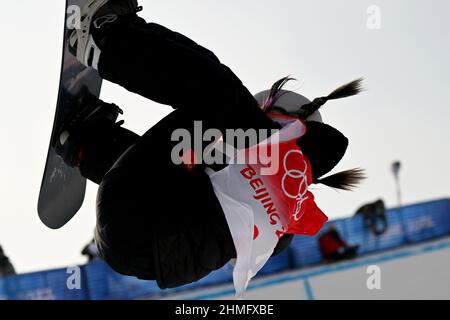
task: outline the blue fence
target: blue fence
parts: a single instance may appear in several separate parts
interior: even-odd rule
[[[232,282],[232,266],[228,265],[221,269],[212,273],[201,281],[177,289],[165,290],[159,289],[155,282],[141,281],[134,278],[121,276],[113,271],[104,262],[96,262],[81,267],[41,272],[0,279],[0,299],[23,300],[53,299],[60,300],[93,300],[118,299],[160,298],[173,293]],[[349,243],[360,245],[359,255],[364,255],[378,252],[410,244],[418,243],[450,235],[450,199],[436,201],[409,206],[387,212],[389,228],[385,234],[377,237],[367,230],[361,217],[338,220],[331,222]],[[280,255],[272,258],[259,274],[261,276],[318,264],[323,261],[318,246],[317,237],[308,237],[296,236],[289,249]]]

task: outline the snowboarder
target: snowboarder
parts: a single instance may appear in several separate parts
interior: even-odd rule
[[[288,78],[279,81],[268,91],[253,97],[235,74],[210,51],[181,34],[154,23],[148,23],[136,15],[141,9],[135,0],[92,0],[82,10],[81,28],[73,31],[70,40],[71,51],[83,65],[97,69],[102,78],[120,85],[130,91],[162,104],[171,105],[175,110],[142,136],[136,134],[122,127],[123,121],[117,122],[121,110],[118,106],[87,96],[81,108],[64,123],[58,142],[58,152],[67,164],[79,168],[83,176],[98,184],[96,242],[101,255],[113,269],[123,274],[156,281],[161,288],[176,287],[196,281],[227,264],[232,259],[240,258],[243,241],[239,241],[229,219],[234,213],[226,201],[232,201],[238,210],[249,210],[250,206],[242,205],[243,199],[232,199],[224,196],[225,188],[214,174],[223,172],[232,166],[220,164],[206,165],[202,163],[191,166],[173,163],[171,155],[176,142],[172,141],[172,133],[181,127],[192,133],[195,121],[202,121],[203,129],[216,128],[223,132],[227,129],[283,129],[282,121],[274,121],[268,113],[285,114],[298,130],[288,138],[297,142],[296,153],[307,167],[301,169],[308,184],[321,183],[346,190],[357,184],[362,177],[361,170],[351,170],[326,178],[320,179],[336,166],[346,151],[348,140],[337,130],[321,122],[319,108],[329,100],[353,95],[359,92],[360,81],[355,81],[335,91],[329,96],[310,101],[296,93],[282,90]],[[314,203],[312,194],[304,190],[302,200],[295,194],[296,219],[309,227],[304,233],[317,232],[326,220]],[[266,259],[286,249],[293,237],[284,225]],[[251,223],[251,235],[255,238],[266,229],[255,224],[255,229]],[[269,188],[267,199],[260,197],[263,203],[279,195]],[[257,174],[249,168],[245,176],[250,179]],[[267,209],[273,223],[279,215]],[[253,187],[262,180],[248,180]],[[247,226],[240,225],[241,231],[249,231]],[[293,176],[290,170],[283,179]]]
[[[356,211],[355,216],[362,216],[364,220],[365,227],[369,230],[377,237],[382,235],[387,232],[389,227],[388,220],[386,214],[386,207],[384,202],[382,199],[378,199],[377,201],[366,204],[362,206]]]

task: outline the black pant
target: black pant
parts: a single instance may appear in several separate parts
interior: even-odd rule
[[[152,140],[153,150],[165,149],[169,145],[171,129],[184,128],[192,128],[194,121],[202,121],[203,129],[216,128],[223,132],[227,129],[272,129],[280,127],[268,118],[261,110],[253,97],[235,74],[226,66],[220,63],[219,59],[210,51],[184,36],[155,23],[147,23],[142,19],[138,19],[120,24],[113,30],[102,48],[102,53],[99,65],[99,71],[102,78],[120,85],[130,91],[160,103],[172,106],[176,111],[161,121],[162,130],[150,129],[145,136]],[[137,135],[123,128],[104,129],[85,149],[85,160],[81,167],[83,175],[92,181],[100,183],[103,177],[122,153],[140,139]]]
[[[99,63],[99,71],[102,78],[118,84],[133,92],[157,102],[173,106],[176,110],[140,137],[125,129],[119,128],[103,131],[103,139],[97,139],[86,148],[81,170],[87,178],[101,183],[98,194],[97,209],[98,219],[96,237],[100,252],[105,259],[116,271],[146,279],[156,279],[161,288],[174,287],[195,281],[221,267],[237,254],[221,206],[214,193],[211,183],[202,166],[196,166],[192,172],[183,165],[175,165],[170,156],[175,143],[170,140],[174,129],[186,128],[192,132],[194,120],[202,120],[203,128],[232,129],[264,129],[279,128],[262,111],[251,94],[229,68],[224,65],[209,51],[183,36],[158,25],[137,19],[119,24],[102,41],[102,52]]]

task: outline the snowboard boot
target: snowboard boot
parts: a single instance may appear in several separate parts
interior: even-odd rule
[[[98,70],[98,63],[101,52],[102,35],[106,33],[116,21],[136,17],[136,13],[142,10],[142,6],[138,6],[137,0],[89,0],[87,4],[81,9],[81,14],[80,29],[74,28],[69,38],[69,51],[74,55],[81,64]]]
[[[58,130],[57,138],[54,142],[56,153],[61,156],[66,164],[71,167],[79,167],[83,157],[83,146],[97,140],[105,139],[113,128],[123,125],[123,121],[116,123],[119,114],[123,114],[122,110],[114,104],[109,104],[102,101],[96,97],[91,95],[87,95],[82,102],[66,119]]]

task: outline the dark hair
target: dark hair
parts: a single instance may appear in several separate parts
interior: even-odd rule
[[[330,100],[339,99],[356,95],[362,91],[362,84],[363,78],[359,78],[336,89],[327,96],[315,98],[312,102],[302,106],[299,110],[297,115],[299,118],[304,120],[320,109],[320,108]],[[262,106],[262,108],[265,112],[273,108],[275,103],[280,96],[281,91],[288,82],[297,79],[287,76],[275,82],[272,86],[269,93]]]
[[[301,109],[304,113],[298,114],[301,118],[305,119],[321,108],[324,104],[330,100],[340,99],[352,96],[359,94],[362,90],[362,84],[363,78],[359,78],[338,88],[332,92],[327,96],[314,99],[311,103],[304,105]]]
[[[267,112],[269,110],[273,107],[276,101],[279,97],[281,91],[288,82],[292,80],[296,80],[296,79],[288,77],[284,77],[273,84],[270,90],[268,95],[263,103],[262,107],[263,111]]]
[[[318,184],[322,184],[332,188],[339,189],[347,191],[350,191],[355,188],[359,183],[366,178],[364,170],[360,168],[354,168],[354,169],[343,171],[329,176],[324,178],[314,180],[313,183]]]

